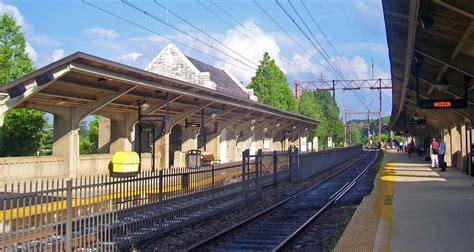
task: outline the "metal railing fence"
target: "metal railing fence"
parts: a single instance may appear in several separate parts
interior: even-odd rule
[[[84,177],[67,180],[63,179],[5,185],[0,195],[0,251],[33,251],[40,250],[54,251],[91,250],[110,251],[129,246],[141,241],[200,220],[260,196],[264,186],[275,185],[288,180],[290,166],[289,151],[264,153],[260,150],[254,155],[250,155],[248,151],[244,151],[242,163],[237,163],[200,167],[199,169],[175,168],[156,172],[146,171],[131,177],[120,178],[102,175]]]

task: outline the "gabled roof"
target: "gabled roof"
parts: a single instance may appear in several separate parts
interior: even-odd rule
[[[210,80],[216,83],[216,90],[230,95],[241,97],[249,98],[249,95],[243,91],[241,87],[240,88],[236,82],[223,70],[217,68],[198,60],[188,56],[185,57],[201,72],[208,72],[210,75]]]

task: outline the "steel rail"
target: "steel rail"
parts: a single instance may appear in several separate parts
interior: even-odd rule
[[[365,154],[354,162],[346,166],[342,169],[317,183],[303,187],[293,192],[290,196],[283,200],[256,214],[228,228],[220,232],[185,249],[187,251],[199,251],[205,247],[206,245],[211,244],[217,241],[228,234],[238,229],[270,212],[275,209],[306,192],[319,185],[333,178],[343,172],[347,170],[359,162],[370,153],[368,150]]]
[[[303,224],[295,231],[276,247],[273,251],[284,251],[290,245],[298,239],[311,225],[317,218],[331,206],[346,194],[353,187],[375,162],[378,157],[378,152],[377,150],[375,157],[359,175],[350,182],[349,184],[347,183],[331,196],[329,201],[316,213],[312,216]]]

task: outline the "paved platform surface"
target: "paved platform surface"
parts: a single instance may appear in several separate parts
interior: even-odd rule
[[[336,246],[335,251],[447,251],[452,252],[463,251],[474,252],[474,178],[449,167],[447,172],[440,172],[436,169],[431,169],[429,164],[417,156],[408,157],[407,153],[398,153],[394,150],[387,150],[385,154],[383,167],[376,178],[374,188],[371,194],[365,197]]]

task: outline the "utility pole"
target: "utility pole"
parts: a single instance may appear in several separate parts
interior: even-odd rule
[[[367,123],[368,139],[368,144],[370,144],[370,111],[367,112],[368,119]]]
[[[371,59],[371,67],[372,79],[374,79],[374,66],[373,59]]]
[[[344,112],[344,116],[345,120],[344,121],[345,133],[345,137],[344,142],[347,142],[347,137],[348,133],[350,130],[348,123],[349,119],[348,120],[349,115],[367,115],[367,125],[363,125],[362,129],[363,128],[367,128],[368,143],[370,143],[370,138],[371,134],[370,130],[370,115],[378,116],[379,118],[379,123],[380,121],[381,113],[378,112],[380,111],[376,111],[370,112],[372,111],[363,112],[359,112],[351,110],[347,110],[345,111]],[[374,134],[374,133],[372,134],[373,136]]]
[[[348,131],[347,126],[348,128],[347,121],[347,116],[345,113],[344,118],[344,147],[347,147],[348,146],[347,135],[348,132],[346,131]]]
[[[378,126],[379,130],[379,134],[378,134],[380,149],[382,145],[382,119],[381,121],[382,113],[382,93],[381,84],[381,80],[379,80],[379,124]]]

